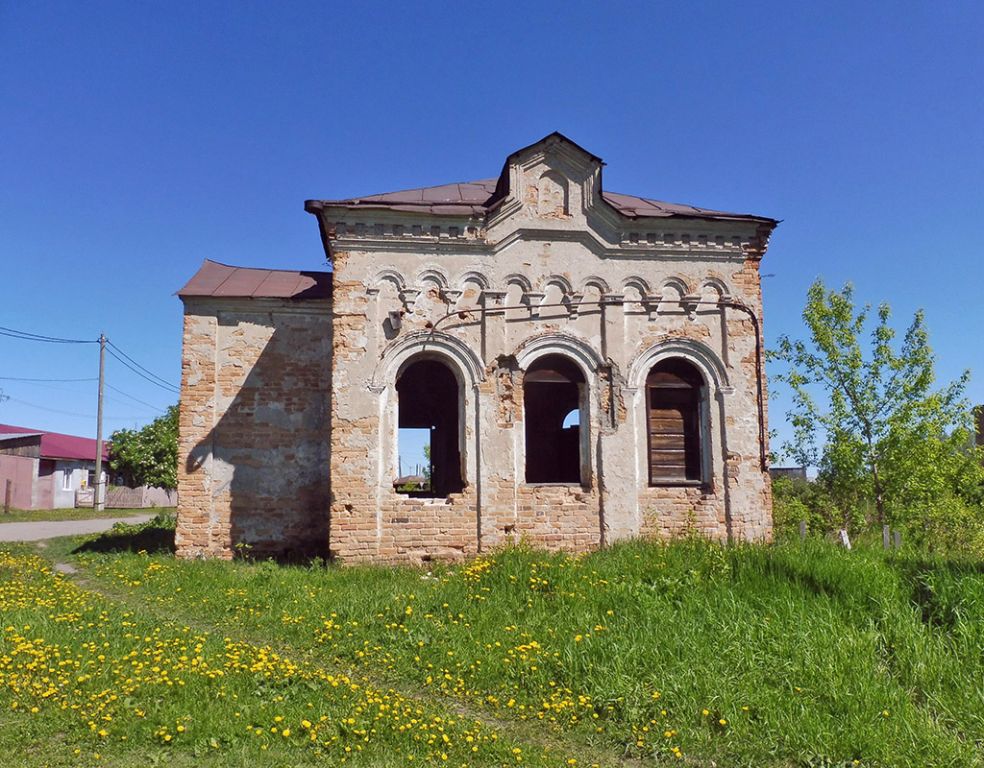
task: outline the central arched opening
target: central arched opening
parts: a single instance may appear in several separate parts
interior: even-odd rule
[[[398,398],[398,475],[394,486],[398,492],[417,497],[442,497],[461,491],[464,486],[461,463],[460,438],[460,394],[459,383],[453,372],[442,362],[431,359],[421,359],[410,363],[401,373],[396,383]]]
[[[524,379],[524,411],[526,446],[526,483],[581,483],[581,441],[582,409],[584,401],[585,379],[579,367],[563,355],[551,354],[539,358],[528,367]]]

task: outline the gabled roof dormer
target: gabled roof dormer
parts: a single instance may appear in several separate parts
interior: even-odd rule
[[[663,249],[690,253],[694,246],[734,247],[760,257],[778,220],[766,217],[720,211],[602,190],[602,160],[557,131],[509,155],[498,177],[338,200],[306,200],[305,210],[317,216],[329,261],[335,243],[356,243],[363,248],[411,247],[413,241],[441,247],[502,248],[519,237],[580,239],[605,252]]]
[[[558,132],[553,132],[542,139],[511,154],[506,160],[493,195],[487,204],[489,227],[505,218],[515,216],[528,220],[559,221],[585,218],[588,211],[600,202],[602,160]]]

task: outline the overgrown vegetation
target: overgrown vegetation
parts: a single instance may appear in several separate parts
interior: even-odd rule
[[[850,284],[835,292],[818,280],[810,287],[803,316],[810,337],[805,341],[781,337],[771,358],[785,366],[772,380],[788,385],[794,404],[788,416],[795,435],[783,448],[784,453],[803,466],[820,468],[815,485],[781,479],[775,486],[775,518],[780,527],[806,520],[817,530],[844,528],[856,533],[885,523],[904,530],[923,547],[984,554],[984,454],[972,444],[972,411],[964,396],[969,373],[954,382],[940,384],[935,377],[934,360],[922,312],[917,312],[899,343],[890,322],[890,307],[882,303],[873,322],[870,306],[856,307]]]
[[[116,430],[110,437],[110,453],[109,466],[112,472],[124,476],[126,486],[135,487],[144,485],[174,490],[177,486],[178,433],[179,405],[169,406],[165,415],[157,418],[139,430],[127,429]]]
[[[167,555],[85,553],[69,560],[81,568],[77,585],[43,570],[35,558],[7,555],[0,562],[0,606],[7,628],[0,638],[0,702],[6,714],[0,747],[25,749],[37,765],[76,750],[110,765],[201,760],[216,765],[378,764],[503,765],[679,764],[745,766],[980,766],[984,727],[984,571],[975,562],[861,548],[847,553],[819,539],[776,546],[721,547],[707,542],[626,543],[586,556],[549,555],[519,547],[433,571],[386,568],[279,567],[271,563],[177,561]]]

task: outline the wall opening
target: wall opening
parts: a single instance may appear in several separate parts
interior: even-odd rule
[[[399,492],[418,497],[442,497],[461,491],[464,486],[461,463],[459,417],[460,397],[458,381],[450,369],[440,361],[425,359],[411,363],[402,373],[396,383],[398,398],[398,456],[413,461],[405,449],[417,444],[420,455],[426,459],[415,463],[428,465],[429,475],[425,482],[407,481],[405,477],[396,479],[395,488]],[[429,450],[423,451],[425,443]]]
[[[576,364],[561,355],[548,355],[538,359],[527,369],[524,379],[524,410],[526,449],[526,483],[581,483],[581,431],[583,394],[586,386],[583,374]]]
[[[402,492],[421,491],[430,491],[431,485],[432,469],[430,455],[430,449],[432,434],[432,428],[399,428],[398,433],[398,476],[395,482],[398,491]]]
[[[650,372],[646,382],[649,470],[650,485],[685,484],[696,484],[703,481],[703,438],[701,406],[704,395],[704,383],[700,373],[692,364],[680,359],[667,359],[656,364]]]

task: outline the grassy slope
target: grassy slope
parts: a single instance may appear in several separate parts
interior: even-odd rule
[[[113,611],[132,610],[130,621],[167,617],[161,631],[208,633],[207,646],[225,636],[257,646],[268,643],[297,663],[342,673],[425,708],[429,717],[458,713],[451,764],[515,764],[514,747],[525,762],[564,765],[568,758],[608,763],[624,759],[650,764],[685,762],[725,765],[882,765],[887,766],[980,765],[984,723],[984,576],[979,566],[887,556],[874,549],[847,553],[821,542],[728,550],[700,542],[682,542],[669,546],[633,542],[578,559],[514,549],[431,574],[409,569],[359,568],[346,569],[284,568],[269,564],[178,562],[164,555],[86,554],[77,558],[90,585],[112,595]],[[223,740],[205,753],[239,756],[228,764],[262,761],[261,738],[225,725],[209,681],[200,681],[196,700],[211,700],[216,712],[198,709],[195,716]],[[278,705],[297,719],[307,703],[266,690],[252,693],[251,709],[239,716],[267,723]],[[420,747],[398,731],[376,724],[380,732],[364,746],[377,758]],[[486,723],[482,751],[472,754],[464,733],[477,718]],[[333,707],[314,679],[312,693],[318,707]],[[3,724],[24,728],[38,720],[20,714]],[[328,763],[341,758],[331,750],[350,736],[335,734],[341,741],[325,746]],[[243,695],[256,681],[245,671],[239,681]],[[426,749],[415,753],[417,762],[442,759]],[[163,748],[180,757],[186,738]],[[38,606],[24,609],[26,618],[45,613]],[[179,699],[165,720],[188,706]],[[9,654],[12,640],[4,635],[0,650]],[[293,740],[271,742],[281,753]],[[64,725],[68,745],[78,738]],[[216,662],[228,651],[215,646]],[[155,737],[133,733],[133,742]],[[11,697],[0,688],[0,703]]]
[[[94,519],[111,518],[118,518],[146,514],[156,514],[160,512],[173,512],[173,508],[123,509],[107,509],[100,511],[96,511],[91,508],[69,508],[49,510],[13,510],[8,514],[4,514],[0,507],[0,524],[9,523]]]

